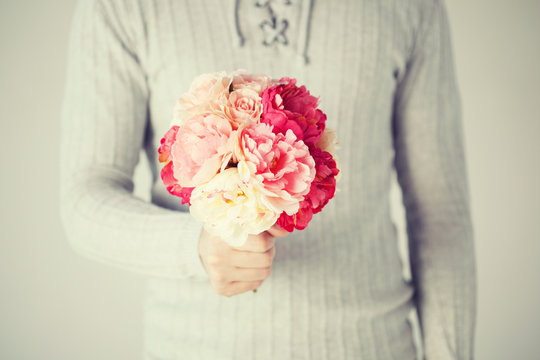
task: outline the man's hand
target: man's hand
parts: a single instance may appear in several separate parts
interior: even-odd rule
[[[201,260],[206,270],[215,293],[228,297],[256,289],[261,285],[264,280],[270,276],[272,264],[275,254],[274,239],[289,233],[284,230],[275,226],[269,230],[258,235],[249,235],[245,244],[240,247],[232,247],[218,237],[211,235],[204,230],[201,233],[198,248]]]

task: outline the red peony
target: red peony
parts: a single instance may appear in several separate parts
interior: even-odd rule
[[[291,232],[295,229],[302,230],[307,227],[312,218],[313,214],[311,203],[305,200],[300,202],[300,207],[297,213],[291,216],[283,212],[277,220],[276,224],[285,230]]]
[[[319,213],[322,209],[335,194],[336,182],[336,177],[339,172],[335,161],[330,153],[314,147],[311,152],[316,164],[316,175],[314,180],[311,185],[310,191],[306,197],[312,203],[313,213]]]
[[[263,91],[262,96],[263,112],[261,116],[261,122],[266,124],[273,125],[273,132],[285,134],[288,129],[292,130],[298,140],[303,140],[306,145],[311,148],[316,144],[325,128],[326,116],[321,110],[317,109],[318,103],[318,98],[314,97],[306,89],[304,85],[300,87],[296,86],[296,79],[284,78],[280,79],[280,84],[271,87]]]

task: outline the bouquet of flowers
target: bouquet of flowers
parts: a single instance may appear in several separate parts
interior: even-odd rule
[[[181,198],[183,204],[189,204],[191,214],[202,223],[209,233],[219,236],[232,246],[241,246],[250,234],[257,234],[267,230],[276,224],[289,232],[306,227],[314,214],[320,212],[334,195],[338,170],[335,159],[336,139],[334,131],[325,127],[326,115],[318,107],[318,100],[305,87],[296,85],[296,80],[286,77],[276,80],[264,75],[255,75],[238,71],[231,74],[223,72],[199,75],[192,83],[189,91],[180,97],[175,106],[172,125],[161,140],[158,160],[164,164],[160,175],[169,193]]]

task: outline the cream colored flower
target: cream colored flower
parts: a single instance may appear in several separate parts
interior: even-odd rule
[[[265,196],[248,182],[243,181],[238,168],[228,168],[218,174],[207,183],[195,187],[191,195],[191,203],[190,212],[197,220],[203,222],[207,232],[220,237],[232,246],[240,246],[244,244],[249,234],[258,234],[269,229],[278,219],[279,213],[273,211]]]
[[[335,160],[336,156],[336,152],[338,149],[336,141],[336,134],[335,130],[332,129],[327,127],[323,132],[320,138],[316,144],[317,147],[324,151],[326,151],[330,153],[334,158]]]
[[[203,74],[197,77],[192,83],[189,91],[181,96],[178,100],[174,108],[173,120],[172,124],[181,126],[188,120],[194,116],[201,115],[219,108],[228,101],[229,92],[229,88],[232,82],[232,77],[225,72],[217,72],[215,73]]]
[[[243,70],[238,70],[233,73],[233,80],[232,84],[234,90],[243,89],[247,88],[256,91],[260,96],[263,91],[269,87],[273,86],[275,83],[273,79],[263,74],[251,74],[247,73]]]

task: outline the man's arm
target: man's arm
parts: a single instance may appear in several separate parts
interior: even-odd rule
[[[427,360],[472,359],[476,308],[476,270],[466,165],[463,141],[460,102],[454,71],[449,26],[444,1],[432,1],[423,11],[406,74],[399,84],[395,102],[394,117],[394,141],[396,153],[395,163],[399,182],[403,190],[404,204],[406,208],[412,270],[424,340],[425,352]]]
[[[137,54],[142,47],[143,29],[140,10],[127,7],[127,2],[114,0],[81,0],[78,4],[71,31],[66,88],[62,114],[61,173],[61,214],[67,237],[75,250],[87,257],[128,270],[148,275],[168,278],[207,277],[199,258],[197,248],[201,227],[188,213],[168,210],[143,201],[134,196],[132,178],[145,134],[149,91],[144,72]],[[132,7],[138,2],[129,2]]]

